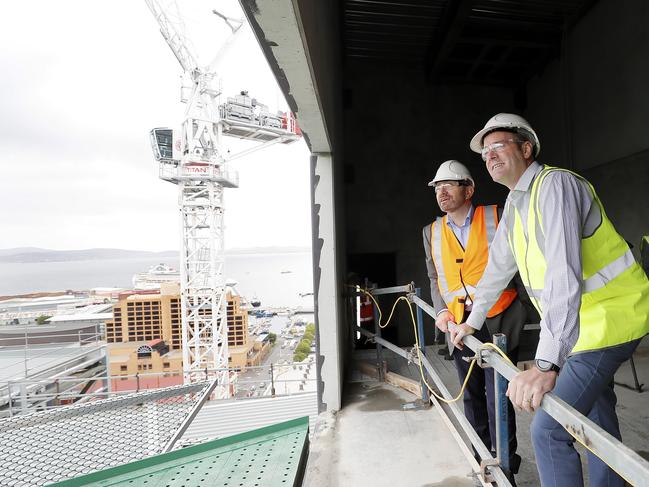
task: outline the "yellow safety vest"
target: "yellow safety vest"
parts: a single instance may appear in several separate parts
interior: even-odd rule
[[[438,277],[438,287],[446,305],[456,320],[462,320],[465,308],[465,301],[474,297],[475,289],[483,273],[487,263],[489,247],[494,237],[498,222],[497,207],[493,205],[487,207],[481,206],[475,207],[466,248],[464,250],[447,224],[447,216],[437,218],[431,226],[431,253]],[[518,294],[514,289],[505,289],[496,304],[489,310],[487,317],[491,318],[501,313],[508,308]]]
[[[541,299],[547,265],[546,258],[541,247],[544,243],[544,224],[551,224],[550,215],[547,222],[542,221],[539,204],[539,193],[543,182],[550,173],[556,171],[569,172],[587,184],[601,213],[602,222],[592,235],[582,237],[582,265],[583,279],[581,300],[579,337],[571,353],[600,349],[625,343],[640,338],[649,333],[649,280],[635,260],[625,240],[619,235],[606,215],[602,204],[590,183],[580,176],[564,169],[545,166],[532,183],[526,229],[517,208],[508,203],[505,208],[508,220],[508,239],[522,279],[532,302],[542,317]]]

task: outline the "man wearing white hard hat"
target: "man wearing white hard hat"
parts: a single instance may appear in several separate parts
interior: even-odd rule
[[[461,346],[463,337],[481,329],[485,316],[511,277],[519,271],[531,300],[541,317],[541,329],[534,367],[518,374],[510,383],[507,394],[516,407],[536,413],[531,426],[532,439],[542,486],[583,486],[583,475],[578,452],[574,449],[574,438],[548,414],[539,408],[544,394],[551,391],[619,440],[620,434],[615,408],[616,398],[613,388],[613,377],[620,364],[629,358],[643,336],[649,333],[649,280],[635,260],[626,242],[616,231],[608,218],[594,189],[587,180],[570,171],[537,163],[541,142],[531,125],[519,115],[503,113],[493,116],[470,142],[471,149],[481,154],[491,178],[510,189],[501,223],[490,248],[489,263],[477,287],[471,315],[451,333],[455,343]],[[588,453],[590,485],[614,487],[626,485],[624,480],[596,456]]]
[[[435,325],[442,332],[447,333],[449,322],[460,323],[469,315],[476,286],[487,264],[488,249],[498,227],[499,211],[496,206],[472,206],[475,185],[470,173],[464,165],[455,160],[449,160],[440,165],[432,181],[427,184],[434,187],[437,203],[446,216],[440,217],[423,229],[423,240],[428,274],[431,285],[431,295],[437,315]],[[493,370],[474,367],[466,387],[463,398],[465,415],[488,449],[496,449],[494,380]],[[508,336],[510,355],[517,355],[518,339],[525,320],[526,310],[517,298],[517,293],[513,286],[503,292],[486,317],[487,325],[477,332],[478,338],[484,341],[492,341],[492,333],[501,332]],[[514,411],[509,403],[509,463],[512,482],[520,464],[520,458],[517,454],[516,425]],[[452,354],[461,384],[466,379],[470,363],[463,359],[470,355],[468,350],[453,350]]]

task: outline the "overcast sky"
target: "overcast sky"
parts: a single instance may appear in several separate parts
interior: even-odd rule
[[[118,0],[110,2],[68,0],[59,2],[26,0],[5,3],[0,21],[0,141],[2,176],[0,180],[0,248],[31,246],[58,249],[105,247],[160,251],[180,248],[177,186],[159,179],[147,136],[151,127],[179,125],[185,108],[179,101],[181,68],[160,33],[157,24],[144,1]],[[302,140],[288,146],[279,144],[233,162],[240,174],[240,189],[226,189],[226,248],[310,244],[309,171],[308,149]],[[226,96],[244,88],[272,109],[286,107],[279,89],[249,29],[238,39],[219,67]],[[229,31],[224,22],[210,13],[213,7],[233,16],[242,17],[237,0],[192,1],[192,11],[187,11],[188,0],[179,0],[201,64],[208,64]],[[234,151],[242,146],[225,139]]]

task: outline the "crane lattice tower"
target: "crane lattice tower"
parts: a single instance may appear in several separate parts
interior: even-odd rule
[[[160,166],[160,178],[178,185],[181,233],[181,297],[184,377],[186,382],[205,379],[206,373],[219,381],[217,395],[224,397],[229,395],[231,375],[228,369],[228,340],[226,286],[223,271],[224,261],[223,188],[238,188],[238,173],[230,167],[229,161],[276,143],[289,143],[298,139],[301,134],[291,113],[273,112],[243,91],[221,104],[221,81],[215,70],[216,61],[206,68],[199,67],[187,37],[181,20],[172,20],[157,0],[145,0],[158,23],[162,34],[184,70],[181,101],[187,104],[181,129],[157,128],[150,131],[154,155]],[[261,142],[262,143],[237,154],[225,156],[222,141],[224,135]],[[226,21],[233,33],[215,58],[220,59],[222,52],[242,30],[245,23],[214,12]]]

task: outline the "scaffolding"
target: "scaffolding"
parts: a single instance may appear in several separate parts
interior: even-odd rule
[[[583,444],[587,444],[590,451],[598,457],[632,485],[639,487],[649,487],[649,462],[566,403],[550,392],[545,394],[540,407],[563,426],[575,438]],[[501,417],[496,420],[497,457],[494,459],[459,407],[451,402],[447,406],[481,459],[481,473],[483,481],[495,481],[500,485],[511,485],[506,476],[507,462],[508,435],[506,418]],[[422,367],[437,389],[437,393],[449,401],[453,398],[440,376],[424,354],[422,340],[417,340],[413,349],[403,349],[382,338],[379,321],[375,319],[374,333],[356,325],[355,330],[376,344],[376,361],[377,375],[383,378],[384,362],[382,354],[384,347],[411,362]],[[474,352],[477,366],[492,367],[495,372],[495,381],[496,411],[507,411],[506,383],[521,371],[513,364],[505,360],[487,344],[481,342],[469,334],[463,338],[464,345]],[[423,312],[435,319],[436,313],[432,306],[419,297],[419,289],[411,283],[406,285],[370,290],[372,296],[391,294],[397,294],[405,297],[410,304],[416,306],[416,327],[418,336],[423,337]],[[423,402],[429,401],[427,379],[422,374],[420,385]],[[503,344],[503,336],[494,335],[494,344],[500,348]],[[351,295],[355,301],[368,290],[359,290]]]

